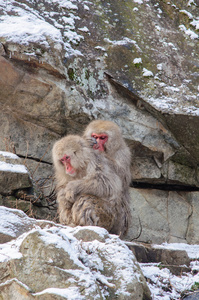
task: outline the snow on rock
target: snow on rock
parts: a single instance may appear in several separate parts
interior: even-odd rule
[[[174,250],[183,250],[187,252],[188,256],[192,259],[199,259],[199,245],[191,245],[183,243],[164,243],[160,245],[153,245],[154,248],[169,249]]]
[[[134,256],[124,243],[115,235],[111,235],[103,228],[89,226],[72,228],[56,224],[52,222],[41,223],[28,217],[22,211],[0,207],[1,232],[10,232],[13,237],[12,241],[6,243],[1,238],[0,251],[0,269],[2,265],[2,280],[0,286],[0,296],[4,295],[2,299],[9,299],[8,292],[14,295],[19,294],[19,299],[23,299],[21,294],[27,294],[27,299],[49,299],[46,297],[59,297],[59,299],[72,299],[76,300],[95,299],[143,299],[144,294],[146,299],[150,299],[148,287],[150,288],[152,299],[157,300],[181,299],[183,294],[187,294],[195,282],[199,282],[199,264],[197,260],[199,251],[199,246],[176,243],[171,244],[153,245],[154,248],[181,250],[186,250],[192,261],[190,266],[192,271],[189,273],[183,273],[179,276],[173,275],[170,270],[157,263],[137,263]],[[16,234],[15,229],[19,226],[24,226],[24,230]],[[142,273],[147,279],[148,288]],[[31,277],[26,275],[31,273]]]
[[[8,172],[23,173],[28,173],[28,172],[27,168],[23,165],[17,165],[11,164],[4,162],[0,162],[0,171]]]
[[[0,16],[0,34],[1,38],[5,38],[7,42],[28,46],[31,43],[38,43],[46,50],[52,47],[52,42],[55,43],[53,47],[65,50],[66,56],[73,54],[77,55],[81,55],[81,52],[72,48],[72,44],[78,43],[84,37],[77,34],[75,30],[75,20],[79,18],[74,14],[78,8],[72,1],[62,0],[63,1],[54,0],[52,1],[46,0],[45,4],[51,5],[51,10],[42,12],[43,3],[40,4],[41,11],[32,9],[30,0],[25,4],[19,5],[18,1],[13,0],[8,2],[3,0],[0,0],[0,8],[3,9],[4,14]],[[32,48],[30,54],[34,56],[38,55],[38,49]],[[66,17],[65,11],[68,12]]]
[[[133,61],[134,64],[141,64],[142,62],[142,58],[135,58]]]
[[[15,154],[10,152],[4,151],[0,151],[0,155],[6,157],[13,159],[19,159],[19,157]]]
[[[190,245],[182,243],[173,243],[169,244],[164,242],[162,245],[153,245],[153,248],[159,249],[180,250],[186,251],[191,260],[190,265],[191,271],[186,273],[184,272],[179,276],[174,275],[169,269],[162,266],[161,263],[149,263],[145,264],[141,263],[140,266],[145,276],[148,280],[148,284],[150,288],[153,300],[157,300],[182,299],[183,293],[188,295],[191,291],[192,286],[199,281],[199,264],[198,260],[199,256],[199,245]]]
[[[19,236],[26,231],[30,229],[31,229],[35,222],[35,220],[30,218],[23,212],[19,210],[15,209],[11,209],[1,206],[0,207],[0,242],[3,243],[11,240]]]
[[[145,68],[143,68],[143,76],[145,77],[149,77],[153,76],[153,72],[150,71]]]
[[[10,194],[15,190],[31,187],[32,185],[30,177],[28,170],[21,160],[18,156],[12,153],[3,151],[0,151],[0,193],[5,194],[3,195]]]
[[[17,155],[10,152],[2,151],[0,151],[0,171],[9,172],[24,173],[28,173],[28,171],[25,165],[21,164],[21,160],[20,159]],[[12,162],[14,163],[9,163]],[[18,165],[17,163],[18,161]]]
[[[96,227],[80,227],[72,228],[51,223],[44,224],[41,229],[38,222],[33,222],[33,219],[26,217],[20,211],[16,210],[1,208],[0,220],[3,220],[1,227],[2,232],[9,228],[11,235],[15,236],[15,227],[19,225],[26,226],[26,231],[17,238],[7,243],[0,244],[0,265],[4,266],[2,281],[0,288],[0,296],[6,293],[7,285],[14,295],[16,287],[13,283],[13,279],[17,281],[20,286],[23,285],[26,290],[30,292],[30,298],[34,297],[51,295],[58,296],[64,299],[105,299],[109,298],[126,299],[150,299],[150,293],[142,273],[137,262],[133,254],[124,243],[117,236],[108,234],[105,229]],[[7,218],[9,219],[9,223],[3,221]],[[30,231],[30,224],[33,226]],[[9,275],[5,276],[9,270]],[[31,273],[31,277],[26,275]],[[87,236],[89,231],[90,237]]]
[[[181,30],[192,39],[198,39],[198,35],[193,31],[190,29],[188,29],[184,26],[186,25],[181,25],[179,26],[180,30]]]

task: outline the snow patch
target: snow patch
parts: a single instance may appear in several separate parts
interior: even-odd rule
[[[182,31],[192,39],[197,39],[198,37],[198,36],[195,32],[191,30],[186,28],[184,25],[180,25],[179,27],[181,31]]]
[[[22,6],[16,1],[9,1],[0,0],[0,8],[3,8],[4,15],[0,15],[0,36],[13,43],[26,45],[26,46],[32,43],[38,43],[48,50],[52,46],[51,42],[53,41],[55,45],[58,44],[60,49],[64,49],[66,53],[65,56],[67,57],[71,55],[80,56],[81,52],[72,48],[72,44],[77,44],[84,37],[77,34],[75,30],[75,22],[79,17],[74,15],[78,9],[78,6],[73,3],[77,1],[61,0],[62,1],[54,0],[46,0],[52,7],[52,11],[48,12],[43,12],[40,8],[34,10],[29,6],[31,1],[27,1]],[[57,20],[55,19],[59,11],[60,18]],[[36,52],[31,54],[36,56]],[[68,14],[63,13],[60,12],[64,11]],[[57,10],[53,12],[53,8]],[[62,24],[65,23],[65,26]]]
[[[65,289],[57,288],[49,288],[37,293],[34,293],[33,296],[40,296],[46,294],[59,295],[57,296],[63,297],[67,299],[74,300],[82,300],[86,298],[82,296],[81,296],[77,287],[70,287]]]
[[[134,0],[134,2],[139,4],[143,4],[143,0]]]
[[[189,258],[194,259],[198,259],[199,257],[199,245],[191,245],[183,243],[175,243],[167,244],[169,243],[164,243],[161,245],[153,245],[154,248],[168,249],[173,250],[182,250],[186,251],[189,257]]]
[[[4,162],[1,162],[0,160],[0,171],[7,172],[22,173],[26,174],[27,172],[28,174],[28,171],[26,167],[24,166],[26,165],[18,164],[12,164]]]
[[[153,73],[145,68],[143,68],[143,76],[146,77],[153,77],[154,76]]]
[[[19,159],[19,158],[16,154],[9,152],[4,151],[0,151],[0,155],[1,155],[8,158],[15,159]]]
[[[20,10],[21,15],[17,16],[10,16],[8,15],[0,17],[0,33],[1,37],[5,37],[8,41],[19,44],[27,45],[32,42],[34,43],[39,42],[46,47],[50,47],[47,41],[47,37],[49,37],[56,42],[63,43],[62,38],[60,31],[50,24],[38,18],[32,14],[24,15],[22,11]]]
[[[135,58],[133,61],[134,64],[141,64],[142,63],[142,59],[140,58]]]
[[[127,37],[125,37],[121,40],[116,41],[116,40],[113,41],[108,38],[106,38],[103,40],[114,45],[117,45],[124,46],[128,44],[131,44],[135,45],[135,46],[138,50],[142,52],[139,46],[138,46],[136,41],[131,39]]]
[[[162,71],[163,67],[162,63],[158,64],[157,65],[157,69],[160,71]]]

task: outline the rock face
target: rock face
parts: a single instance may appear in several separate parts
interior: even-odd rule
[[[0,207],[1,214],[6,213],[7,218],[9,219],[15,235],[10,243],[0,245],[0,273],[1,277],[0,294],[1,299],[43,299],[96,299],[96,297],[100,299],[139,299],[151,299],[149,289],[133,253],[128,248],[118,237],[109,235],[105,229],[94,227],[77,228],[73,229],[65,226],[61,226],[46,222],[42,224],[38,221],[29,218],[24,214],[16,210],[7,209]],[[22,221],[22,227],[26,225],[26,232],[23,234],[17,223],[20,217]],[[0,232],[6,232],[7,226],[2,224],[0,228]],[[32,230],[28,231],[31,223]]]
[[[126,238],[129,239],[135,239],[142,242],[160,244],[164,242],[173,243],[181,243],[199,244],[198,225],[198,211],[199,192],[169,191],[164,191],[156,189],[131,189],[131,196],[133,200],[131,203],[132,219],[132,223]]]
[[[138,239],[146,242],[181,241],[192,243],[198,242],[197,223],[198,208],[197,204],[199,185],[199,149],[198,132],[199,128],[198,77],[198,4],[194,1],[155,1],[149,0],[105,1],[56,1],[51,2],[44,0],[39,3],[30,0],[10,2],[0,1],[0,150],[14,152],[22,158],[27,166],[34,184],[39,193],[45,196],[44,200],[37,196],[33,216],[55,219],[55,207],[51,199],[53,188],[51,151],[54,141],[68,133],[81,133],[91,119],[106,119],[114,121],[120,126],[132,152],[132,217],[133,223],[128,235],[129,240],[139,235],[141,223],[142,233]],[[30,210],[18,195],[19,202],[24,211]],[[7,201],[3,198],[0,203],[9,205],[13,199]],[[3,190],[3,197],[8,193]]]
[[[14,154],[8,152],[0,151],[0,194],[10,194],[16,190],[19,189],[31,188],[32,184],[27,168],[23,165],[18,156]]]
[[[17,208],[22,210],[29,215],[35,216],[38,218],[43,219],[43,218],[56,220],[56,208],[55,201],[51,201],[49,197],[48,202],[43,196],[45,192],[42,187],[38,192],[38,187],[34,182],[34,187],[29,173],[27,167],[23,164],[21,159],[15,154],[8,152],[0,151],[0,205],[4,205],[11,208]]]

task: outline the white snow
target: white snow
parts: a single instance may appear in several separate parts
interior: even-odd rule
[[[167,300],[172,299],[174,300],[181,299],[181,293],[184,291],[190,290],[192,286],[193,286],[195,282],[199,282],[199,274],[195,274],[195,272],[184,273],[180,276],[173,275],[167,268],[162,268],[157,265],[159,264],[139,264],[142,270],[144,275],[149,281],[148,285],[151,291],[153,300]],[[192,270],[198,270],[195,266],[199,262],[195,262],[192,266]]]
[[[129,295],[126,291],[126,286],[131,283],[137,274],[135,270],[134,255],[120,239],[115,235],[109,235],[105,229],[91,226],[85,227],[89,230],[94,230],[106,242],[101,242],[97,240],[90,242],[84,242],[75,238],[77,232],[86,229],[81,227],[72,228],[64,226],[56,226],[42,229],[35,224],[33,229],[21,235],[17,238],[8,243],[0,244],[0,262],[4,262],[13,259],[19,259],[23,256],[20,252],[20,245],[27,236],[35,232],[39,232],[39,238],[43,240],[45,244],[64,249],[79,268],[77,269],[59,269],[71,275],[69,281],[73,286],[66,288],[49,288],[34,294],[34,296],[39,296],[45,294],[59,295],[64,298],[78,300],[84,299],[80,292],[80,289],[75,285],[78,281],[78,286],[83,289],[87,289],[89,296],[95,291],[100,281],[105,287],[115,288],[114,282],[121,282],[121,289],[117,291],[118,295]],[[158,263],[139,263],[144,275],[148,280],[148,285],[151,291],[153,300],[174,300],[181,299],[181,294],[183,291],[190,290],[192,285],[196,282],[199,282],[199,260],[199,245],[189,245],[181,243],[175,243],[171,244],[165,243],[161,245],[153,245],[154,248],[161,248],[177,250],[185,250],[192,261],[190,266],[193,272],[183,273],[179,276],[174,275],[166,268],[160,267]],[[31,223],[34,219],[29,218],[22,212],[16,209],[12,209],[1,207],[0,212],[0,232],[8,233],[15,237],[13,230],[14,226],[23,225],[23,221]],[[104,263],[98,253],[103,253],[106,260],[106,266],[114,264],[115,268],[114,274],[114,278],[103,275]],[[102,300],[109,296],[107,290],[102,288]],[[16,281],[28,290],[29,288],[16,279],[11,279]],[[53,265],[53,258],[50,258],[48,263]]]
[[[32,42],[39,42],[47,47],[49,47],[47,40],[47,36],[51,38],[55,41],[62,43],[62,37],[60,31],[50,24],[40,19],[32,14],[24,15],[22,11],[20,11],[21,15],[17,16],[10,16],[8,15],[0,17],[0,33],[1,37],[6,37],[7,40],[18,44],[22,44],[27,45]]]
[[[193,19],[193,15],[189,12],[186,10],[180,10],[181,13],[183,13],[189,17],[189,19]]]
[[[26,214],[21,211],[13,209],[11,210],[8,208],[0,206],[0,234],[3,234],[8,235],[15,238],[16,236],[17,228],[21,226],[22,226],[24,221],[27,223],[25,224],[31,224],[35,221],[33,219],[29,218]],[[17,213],[17,214],[15,213],[16,211]],[[9,214],[9,218],[8,216]]]
[[[63,297],[67,299],[74,300],[83,300],[86,298],[83,296],[81,296],[77,287],[70,287],[65,289],[57,288],[49,288],[37,293],[32,294],[35,296],[40,296],[47,293],[48,294],[57,295]]]
[[[150,77],[154,76],[153,73],[145,68],[143,68],[143,76],[146,77]]]
[[[137,47],[137,50],[141,51],[140,47],[138,46],[136,41],[131,39],[127,37],[125,37],[121,40],[111,40],[108,38],[106,38],[103,40],[114,45],[119,45],[123,46],[124,44],[124,46],[128,44],[132,44],[135,45],[136,49]]]
[[[143,0],[134,0],[135,3],[142,4],[143,2]]]
[[[166,243],[161,244],[163,245],[153,245],[154,248],[168,249],[175,250],[183,250],[187,252],[188,256],[192,259],[199,259],[199,245],[190,245],[182,243],[174,243],[170,244]]]
[[[199,30],[199,20],[193,20],[190,24],[196,28],[196,30]]]
[[[77,5],[73,3],[77,1],[61,0],[46,0],[49,4],[58,5],[59,10],[67,11],[68,15],[60,13],[58,21],[54,18],[58,13],[53,11],[49,12],[40,12],[32,9],[29,5],[30,0],[20,6],[16,0],[8,1],[0,0],[0,8],[3,8],[4,14],[0,16],[0,37],[4,37],[7,41],[19,44],[28,45],[32,43],[38,43],[48,50],[51,46],[51,41],[53,41],[55,48],[57,44],[66,51],[66,57],[72,54],[77,55],[82,55],[80,51],[72,48],[72,44],[77,44],[84,37],[76,33],[75,29],[75,23],[78,18],[75,14],[78,9]],[[63,25],[65,22],[65,28]],[[32,55],[36,55],[34,52]]]
[[[199,245],[190,245],[182,243],[173,243],[169,244],[164,242],[162,245],[153,245],[154,248],[176,250],[183,250],[187,252],[189,258],[193,260],[190,265],[192,272],[184,273],[180,276],[173,275],[167,268],[162,268],[158,263],[140,264],[140,266],[143,272],[145,277],[150,280],[149,286],[152,293],[153,299],[154,300],[181,299],[181,294],[183,291],[190,290],[192,286],[195,282],[199,282],[199,260],[198,262],[199,256]],[[196,272],[192,271],[196,270]]]
[[[160,64],[157,64],[157,68],[160,72],[163,68],[163,67],[162,63],[158,63]]]
[[[148,102],[152,104],[155,108],[163,112],[165,111],[178,114],[188,114],[190,115],[199,116],[199,107],[198,107],[191,105],[187,102],[185,106],[183,102],[180,106],[180,104],[177,97],[175,99],[174,95],[173,97],[167,96],[162,96],[158,98],[150,97],[147,98]],[[174,89],[169,88],[165,85],[162,85],[163,88],[169,91],[169,90],[173,90],[173,92],[177,93],[177,87],[172,88]],[[192,96],[193,98],[194,96],[194,95]],[[190,98],[191,99],[191,95]]]
[[[28,173],[28,171],[26,167],[24,166],[26,165],[18,164],[13,164],[0,161],[0,171],[7,172],[22,173]]]
[[[83,32],[89,32],[89,29],[85,26],[81,28],[79,28],[77,29]]]
[[[19,158],[16,154],[9,152],[4,151],[0,151],[0,155],[1,155],[5,157],[7,157],[13,159],[19,159]]]
[[[100,46],[96,46],[95,49],[102,50],[102,51],[106,51],[106,49],[104,47]]]
[[[142,63],[142,59],[140,58],[135,58],[133,61],[134,64],[138,64]]]
[[[25,238],[33,233],[37,232],[39,238],[46,244],[64,250],[77,267],[76,269],[59,269],[69,274],[69,280],[73,286],[65,289],[61,289],[52,287],[35,294],[38,296],[47,293],[58,295],[71,299],[83,299],[80,292],[81,288],[86,290],[89,296],[99,288],[99,281],[101,284],[101,289],[102,300],[108,296],[107,287],[115,288],[115,283],[120,282],[120,289],[116,290],[118,295],[128,295],[126,288],[133,280],[139,281],[139,276],[137,273],[137,266],[134,255],[122,241],[115,235],[109,235],[105,229],[101,228],[88,226],[87,229],[94,231],[102,238],[103,242],[96,240],[89,242],[84,242],[75,238],[75,234],[80,231],[86,228],[78,227],[74,228],[63,226],[54,226],[50,228],[39,228],[35,220],[34,228],[8,243],[0,244],[0,262],[8,261],[11,259],[20,259],[22,256],[20,249],[21,244]],[[23,217],[26,215],[20,211],[1,207],[0,212],[0,218],[1,222],[0,233],[8,234],[15,238],[15,231],[21,226],[23,226]],[[103,274],[105,266],[107,268],[113,266],[114,273],[112,277]],[[26,216],[25,224],[28,224],[34,220]],[[53,265],[53,257],[48,259],[48,263]],[[99,254],[103,253],[104,258]],[[77,289],[76,282],[79,284]]]
[[[191,6],[191,4],[196,5],[195,0],[189,0],[187,6]]]
[[[192,39],[197,39],[198,37],[198,36],[195,32],[191,30],[186,28],[185,25],[179,25],[180,30],[181,30]]]

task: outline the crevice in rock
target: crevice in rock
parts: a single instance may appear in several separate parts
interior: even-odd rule
[[[164,183],[160,184],[150,183],[144,182],[132,181],[130,186],[134,188],[147,189],[157,189],[169,191],[199,191],[199,187],[186,185],[172,184],[168,184]]]
[[[29,159],[37,162],[44,163],[50,165],[52,165],[52,163],[41,159],[30,156],[25,156],[17,153],[17,156],[23,159]]]
[[[130,103],[132,103],[141,110],[144,110],[148,112],[160,121],[165,127],[168,131],[168,127],[162,114],[158,110],[148,103],[138,95],[137,91],[132,88],[133,87],[128,86],[128,88],[122,84],[122,83],[117,80],[110,74],[106,72],[104,72],[108,80],[116,89],[118,93],[126,98],[126,100],[130,101]]]
[[[193,203],[192,205],[191,201],[187,202],[190,204],[191,210],[190,214],[188,215],[187,224],[187,229],[185,234],[185,238],[188,242],[189,243],[188,239],[189,241],[189,233],[188,235],[191,224],[194,207],[193,209]]]

